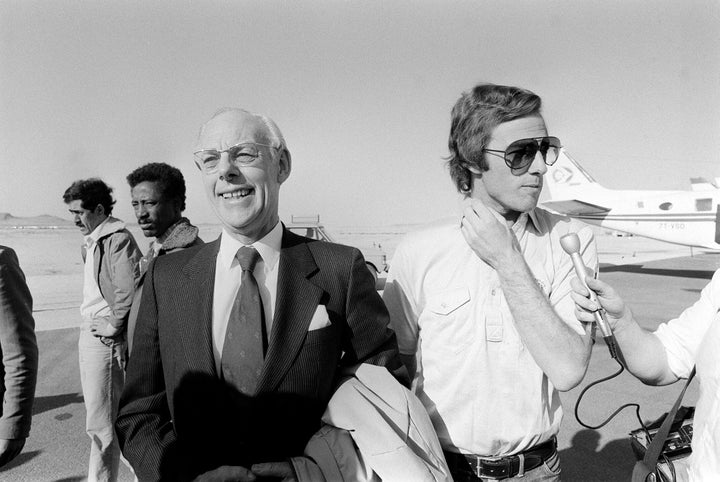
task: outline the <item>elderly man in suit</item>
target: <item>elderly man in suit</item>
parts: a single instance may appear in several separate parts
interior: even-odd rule
[[[294,466],[311,436],[320,426],[320,420],[342,368],[368,362],[402,373],[394,334],[387,328],[388,316],[359,250],[293,235],[278,221],[279,189],[291,173],[291,157],[280,130],[271,119],[239,109],[223,109],[216,113],[201,129],[195,156],[210,204],[225,228],[217,241],[157,258],[147,272],[136,330],[136,348],[128,366],[127,381],[116,426],[124,452],[141,480],[259,480],[266,477],[294,480]]]
[[[32,313],[32,298],[16,255],[11,248],[0,246],[0,368],[5,375],[0,381],[0,467],[8,463],[20,453],[29,434],[38,368],[38,351]]]

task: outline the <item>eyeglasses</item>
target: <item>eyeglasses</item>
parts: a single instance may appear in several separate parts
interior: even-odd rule
[[[534,138],[527,138],[514,141],[504,150],[483,149],[483,151],[488,152],[499,157],[503,157],[507,166],[513,170],[519,170],[527,168],[532,164],[538,152],[540,152],[546,165],[550,166],[554,164],[558,158],[561,147],[561,143],[559,139],[555,137],[538,137]]]
[[[237,166],[248,166],[253,164],[259,157],[259,146],[280,149],[280,147],[260,143],[250,142],[243,142],[230,147],[224,150],[208,149],[199,150],[194,152],[195,162],[198,167],[205,173],[214,173],[218,167],[222,153],[228,153],[229,161]]]

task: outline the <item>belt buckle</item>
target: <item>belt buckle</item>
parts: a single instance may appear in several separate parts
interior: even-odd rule
[[[476,457],[476,465],[475,467],[476,477],[494,480],[502,480],[510,477],[510,473],[512,469],[511,463],[511,459],[507,457],[487,458]]]

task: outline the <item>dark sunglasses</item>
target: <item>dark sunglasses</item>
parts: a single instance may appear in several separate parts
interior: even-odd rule
[[[536,138],[527,138],[514,141],[504,150],[483,149],[483,151],[504,158],[506,165],[513,170],[519,170],[527,168],[532,164],[538,152],[540,152],[546,165],[551,166],[557,161],[561,147],[561,143],[559,139],[555,137],[538,137]]]

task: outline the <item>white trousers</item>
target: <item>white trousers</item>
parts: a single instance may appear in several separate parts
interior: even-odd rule
[[[88,324],[84,322],[81,328],[78,347],[81,382],[86,412],[86,431],[91,441],[88,475],[88,482],[112,482],[117,481],[120,457],[120,451],[114,430],[114,422],[117,416],[118,405],[124,381],[126,342],[92,336]]]

